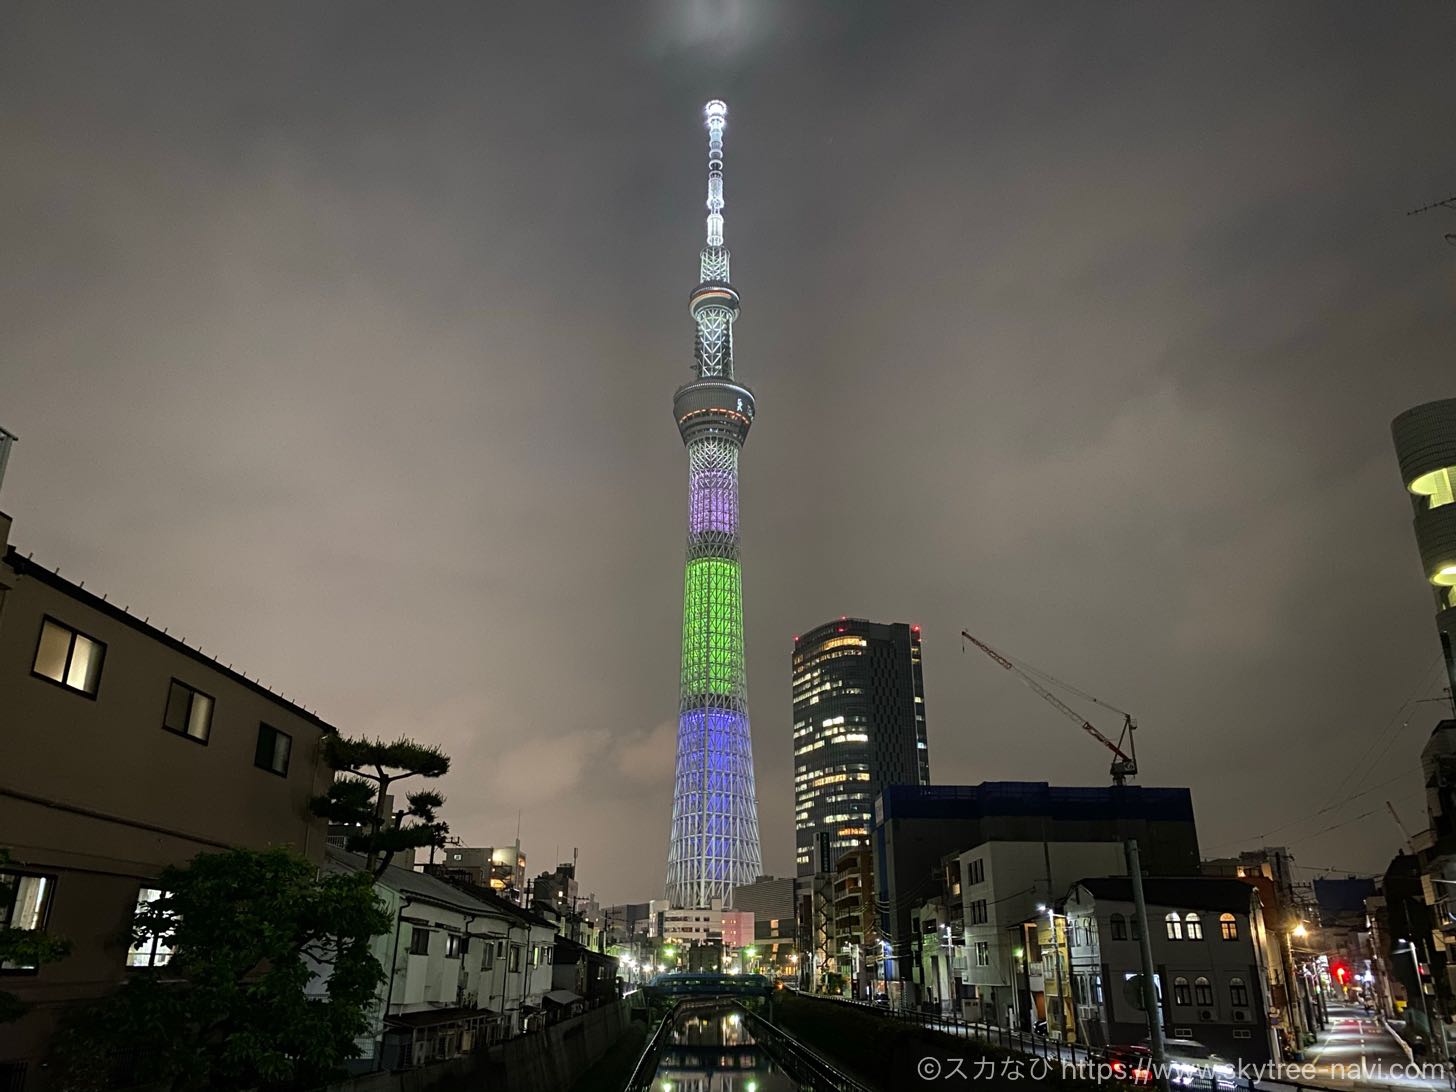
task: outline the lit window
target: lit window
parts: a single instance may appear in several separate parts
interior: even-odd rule
[[[1185,915],[1185,930],[1186,938],[1190,940],[1202,940],[1202,935],[1201,920],[1198,914],[1191,912]]]
[[[409,952],[413,955],[428,955],[430,942],[431,930],[412,925]]]
[[[1186,1006],[1191,1004],[1189,981],[1184,977],[1178,977],[1174,979],[1173,992],[1173,1001],[1175,1005]]]
[[[0,872],[0,927],[22,930],[37,930],[44,927],[54,881],[47,876],[13,872]],[[13,972],[24,972],[37,970],[34,964],[0,962],[0,971]]]
[[[1236,917],[1231,913],[1224,913],[1220,915],[1220,932],[1223,940],[1238,940],[1238,929]]]
[[[31,673],[93,698],[96,694],[106,649],[104,644],[48,617],[44,619]]]
[[[288,772],[291,747],[291,736],[264,723],[260,723],[255,752],[255,766],[286,777]]]
[[[1213,996],[1209,980],[1205,977],[1200,976],[1194,982],[1194,992],[1196,1004],[1203,1006],[1213,1006]]]
[[[203,743],[208,742],[214,699],[174,678],[171,682],[164,714],[164,729]]]
[[[163,921],[150,920],[145,923],[134,919],[132,933],[132,942],[128,950],[126,962],[128,967],[158,967],[168,963],[174,953],[171,944],[173,929],[169,923],[171,916],[169,911],[162,914]],[[141,886],[138,892],[134,913],[138,919],[144,914],[150,914],[156,908],[149,906],[166,895],[163,890]]]
[[[1165,922],[1167,938],[1171,940],[1181,940],[1183,937],[1182,926],[1182,920],[1176,912],[1169,912],[1165,918]]]

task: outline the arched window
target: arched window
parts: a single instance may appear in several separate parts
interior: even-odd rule
[[[1185,915],[1184,921],[1186,938],[1190,940],[1201,940],[1203,936],[1201,924],[1201,920],[1198,914],[1191,912]]]
[[[1238,926],[1234,914],[1225,912],[1219,916],[1221,939],[1230,941],[1238,939]]]
[[[1229,986],[1231,1002],[1235,1008],[1246,1008],[1249,1004],[1248,992],[1244,982],[1241,978],[1235,977],[1230,980]]]
[[[1195,1001],[1198,1006],[1213,1006],[1213,996],[1209,979],[1201,976],[1195,979],[1194,986]]]
[[[1115,913],[1110,916],[1109,922],[1110,932],[1110,936],[1112,940],[1123,940],[1127,939],[1126,920],[1122,914]]]
[[[1175,1005],[1186,1006],[1191,1005],[1189,986],[1188,980],[1184,977],[1178,977],[1174,979],[1173,992],[1173,1001]]]
[[[1137,916],[1131,916],[1128,920],[1130,935],[1130,939],[1135,941],[1140,940],[1140,924]]]
[[[1165,918],[1165,923],[1167,938],[1171,940],[1181,940],[1183,937],[1182,920],[1176,912],[1169,912]]]

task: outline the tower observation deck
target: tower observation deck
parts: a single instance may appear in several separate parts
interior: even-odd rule
[[[679,710],[673,808],[665,893],[674,907],[708,907],[716,898],[729,906],[733,887],[753,882],[762,871],[747,697],[739,540],[738,461],[756,411],[753,393],[734,378],[733,327],[739,312],[739,297],[730,280],[730,253],[723,244],[723,139],[727,108],[715,99],[704,108],[708,140],[708,168],[706,242],[700,254],[699,282],[690,295],[690,311],[696,326],[693,379],[676,391],[672,407],[689,461],[689,526],[685,572]]]

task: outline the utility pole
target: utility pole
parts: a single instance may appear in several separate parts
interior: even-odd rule
[[[1148,1023],[1150,1044],[1155,1073],[1161,1092],[1170,1092],[1167,1071],[1167,1060],[1163,1029],[1156,988],[1151,941],[1151,931],[1143,889],[1139,850],[1136,839],[1129,838],[1125,843],[1125,854],[1138,927],[1141,962],[1141,981],[1143,1005]]]

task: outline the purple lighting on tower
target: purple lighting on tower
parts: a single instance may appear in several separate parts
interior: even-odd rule
[[[733,535],[738,533],[738,495],[736,474],[732,470],[709,467],[694,473],[690,479],[690,533],[716,532]]]

